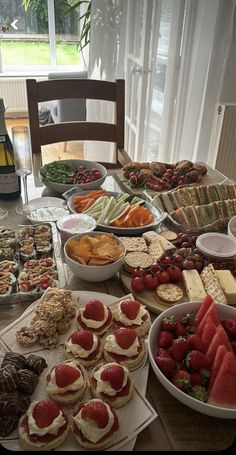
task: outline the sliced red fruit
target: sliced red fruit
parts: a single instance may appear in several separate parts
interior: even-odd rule
[[[211,369],[210,381],[208,386],[208,390],[209,394],[212,388],[216,377],[222,363],[224,357],[227,352],[228,352],[225,346],[224,345],[220,345],[217,349],[213,365]]]
[[[220,323],[221,324],[219,319],[215,304],[213,302],[205,314],[197,327],[196,333],[197,333],[201,336],[205,322],[207,317],[210,316],[212,320],[215,324],[217,327]]]
[[[104,403],[99,400],[91,400],[90,402],[86,403],[85,404],[82,409],[82,418],[85,420],[91,420],[95,421],[99,429],[100,428],[104,428],[108,425],[109,417],[107,409]]]
[[[226,333],[222,325],[220,325],[216,327],[216,332],[206,352],[206,354],[210,359],[212,364],[213,364],[215,357],[216,352],[218,347],[221,345],[225,346],[226,350],[229,351],[233,351]]]
[[[125,300],[121,302],[121,309],[128,319],[133,320],[137,317],[141,305],[139,301],[133,300]]]
[[[55,367],[55,377],[56,383],[58,387],[66,387],[71,384],[75,382],[81,375],[80,371],[77,369],[69,365],[65,364],[60,364]]]
[[[101,379],[110,383],[110,384],[113,389],[118,391],[121,390],[123,384],[124,374],[124,370],[122,366],[113,364],[111,365],[106,365],[106,368],[102,371],[101,375]]]
[[[204,323],[202,332],[201,336],[201,340],[203,345],[203,351],[206,352],[216,332],[216,326],[211,317],[209,316],[208,315],[205,319],[205,323]]]
[[[95,299],[93,300],[92,300],[87,303],[83,312],[83,317],[87,319],[90,319],[98,321],[102,321],[104,318],[105,313],[104,308],[104,304],[100,301]]]
[[[236,383],[235,379],[236,375],[236,361],[235,356],[233,352],[227,352],[224,356],[223,360],[216,376],[211,390],[208,399],[208,403],[220,406],[231,408],[236,408]]]
[[[87,351],[91,350],[93,345],[93,334],[91,331],[87,330],[82,330],[75,332],[70,336],[70,340],[71,340],[73,344],[78,344],[84,349]]]
[[[203,301],[203,302],[200,307],[196,314],[195,323],[198,326],[201,321],[208,310],[213,302],[213,300],[211,296],[209,295],[207,295]]]
[[[48,427],[59,414],[60,410],[56,403],[51,400],[42,400],[37,403],[34,408],[32,414],[38,427],[43,428]]]
[[[128,349],[134,342],[137,337],[137,335],[135,329],[125,328],[119,328],[113,332],[116,339],[117,343],[120,347],[124,349]]]

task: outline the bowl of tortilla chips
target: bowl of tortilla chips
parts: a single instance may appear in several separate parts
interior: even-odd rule
[[[92,282],[99,282],[109,279],[119,271],[123,263],[126,251],[124,244],[119,238],[112,233],[100,232],[90,232],[86,234],[79,234],[68,239],[64,246],[65,261],[74,275],[82,279]]]

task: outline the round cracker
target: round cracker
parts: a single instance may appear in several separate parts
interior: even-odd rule
[[[183,292],[181,288],[175,284],[167,283],[168,284],[163,284],[159,285],[156,289],[156,293],[159,298],[164,301],[168,303],[175,303],[181,300],[183,296]]]
[[[177,238],[177,234],[173,231],[168,230],[164,230],[160,232],[160,235],[170,242],[176,240]]]
[[[124,261],[127,266],[132,268],[133,269],[139,267],[146,268],[150,267],[153,262],[153,258],[148,254],[143,252],[131,252],[126,255]]]

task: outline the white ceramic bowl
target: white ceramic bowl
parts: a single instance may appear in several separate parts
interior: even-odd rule
[[[82,233],[87,233],[93,231],[96,227],[96,222],[93,218],[88,215],[82,213],[80,214],[70,214],[65,216],[57,221],[57,227],[60,233],[62,244],[63,244],[70,238],[75,235]]]
[[[99,282],[107,280],[113,276],[119,271],[123,264],[126,250],[124,245],[122,241],[118,237],[114,236],[117,243],[122,244],[124,250],[124,254],[115,262],[104,265],[96,266],[88,265],[84,265],[77,262],[70,258],[67,253],[67,245],[69,240],[65,243],[64,248],[64,253],[66,262],[74,275],[86,281],[95,282]],[[90,232],[89,235],[94,236],[105,234],[105,232],[98,231],[100,232]],[[71,239],[77,240],[86,234],[79,234],[72,237]]]
[[[95,167],[99,170],[102,176],[101,178],[95,181],[89,183],[83,184],[67,184],[57,183],[44,179],[41,173],[42,169],[43,169],[50,164],[51,165],[54,163],[52,162],[40,167],[39,173],[42,183],[48,188],[54,192],[62,194],[72,188],[77,187],[83,190],[93,190],[101,187],[107,175],[107,171],[104,166],[96,162],[85,160],[61,160],[61,163],[72,164],[76,167],[81,166],[85,166],[89,170]]]
[[[228,235],[234,239],[236,239],[236,216],[234,216],[229,220],[228,225]],[[235,234],[234,236],[233,231],[234,229]]]
[[[190,396],[183,392],[175,386],[166,378],[157,365],[154,359],[157,351],[157,341],[161,326],[162,319],[167,316],[174,315],[178,318],[187,313],[197,312],[202,302],[196,302],[188,302],[179,304],[167,309],[158,316],[153,323],[150,330],[148,340],[148,347],[150,362],[156,376],[169,393],[170,393],[177,399],[187,406],[201,413],[219,418],[232,419],[236,419],[236,409],[222,407],[209,404],[200,401]],[[218,314],[221,320],[233,317],[236,317],[236,308],[221,304],[216,304]]]
[[[210,233],[206,233],[199,236],[196,241],[196,247],[200,250],[205,254],[211,256],[219,258],[230,258],[236,256],[236,238],[231,237],[225,234],[220,233],[216,232],[212,232]]]

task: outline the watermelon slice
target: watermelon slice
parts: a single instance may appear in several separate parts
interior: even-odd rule
[[[208,387],[208,392],[210,395],[211,390],[218,372],[220,368],[223,361],[223,359],[226,353],[229,352],[224,345],[220,345],[217,349],[213,365],[211,369],[211,373],[210,380]]]
[[[203,302],[200,307],[197,313],[196,312],[195,325],[198,326],[200,322],[213,302],[212,296],[208,295],[204,298]]]
[[[205,314],[197,327],[196,333],[201,337],[201,335],[203,331],[204,324],[206,320],[207,317],[210,316],[212,320],[215,324],[217,326],[221,323],[218,316],[215,304],[213,302]]]
[[[206,352],[216,332],[216,325],[212,319],[211,316],[207,316],[204,320],[205,321],[202,332],[201,339],[203,346],[203,351]]]
[[[236,360],[235,355],[231,352],[227,352],[224,356],[223,361],[219,370],[216,376],[211,390],[208,399],[208,404],[231,408],[236,408]]]
[[[222,325],[218,325],[216,328],[216,332],[206,352],[206,355],[210,358],[212,365],[214,362],[215,357],[217,349],[220,345],[226,346],[225,347],[227,351],[232,351],[232,347],[231,346],[227,335]]]

